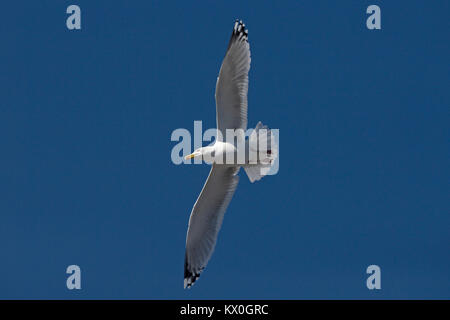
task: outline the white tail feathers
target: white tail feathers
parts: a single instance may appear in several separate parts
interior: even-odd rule
[[[259,180],[269,172],[274,162],[278,155],[278,148],[275,141],[275,138],[270,129],[259,121],[258,123],[247,141],[249,153],[249,163],[243,166],[251,183]]]

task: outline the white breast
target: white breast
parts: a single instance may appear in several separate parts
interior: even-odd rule
[[[214,159],[215,159],[215,163],[220,164],[234,165],[234,160],[236,151],[236,147],[232,144],[227,142],[217,141],[214,145],[214,150],[215,154]]]

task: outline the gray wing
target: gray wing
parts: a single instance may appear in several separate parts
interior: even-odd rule
[[[189,287],[196,281],[202,271],[206,266],[214,250],[217,238],[223,219],[225,212],[238,184],[239,178],[236,174],[238,173],[240,167],[228,167],[213,165],[206,182],[191,212],[187,234],[186,245],[184,275],[184,288]]]
[[[247,103],[248,81],[248,74],[250,67],[250,52],[248,40],[248,31],[242,21],[236,21],[226,54],[220,70],[216,85],[216,114],[217,128],[221,131],[222,135],[226,134],[225,129],[236,129],[241,128],[246,131],[247,125]]]

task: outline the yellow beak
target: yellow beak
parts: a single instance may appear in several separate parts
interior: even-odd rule
[[[186,158],[183,159],[187,160],[191,159],[195,157],[195,154],[193,153],[191,154],[190,154],[184,157]]]

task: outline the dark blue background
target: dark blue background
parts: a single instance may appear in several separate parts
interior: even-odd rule
[[[449,1],[308,1],[244,3],[240,1],[209,2],[125,1],[76,1],[10,1],[1,4],[0,35],[0,298],[320,298],[450,298],[449,137]],[[241,171],[241,182],[227,213],[214,255],[198,283],[189,291],[182,290],[185,235],[190,211],[209,171],[209,166],[172,165],[170,135],[175,128],[193,129],[193,120],[203,120],[203,129],[215,127],[214,84],[235,19],[242,18],[248,26],[252,55],[249,95],[249,127],[260,121],[280,130],[280,172],[252,185]],[[82,31],[69,31],[66,27],[66,7],[77,3],[82,9]],[[66,289],[66,266],[76,264],[82,268],[82,291]],[[378,3],[382,13],[382,30],[373,31],[366,29],[366,7]],[[381,291],[366,289],[366,267],[372,263],[382,267]]]

